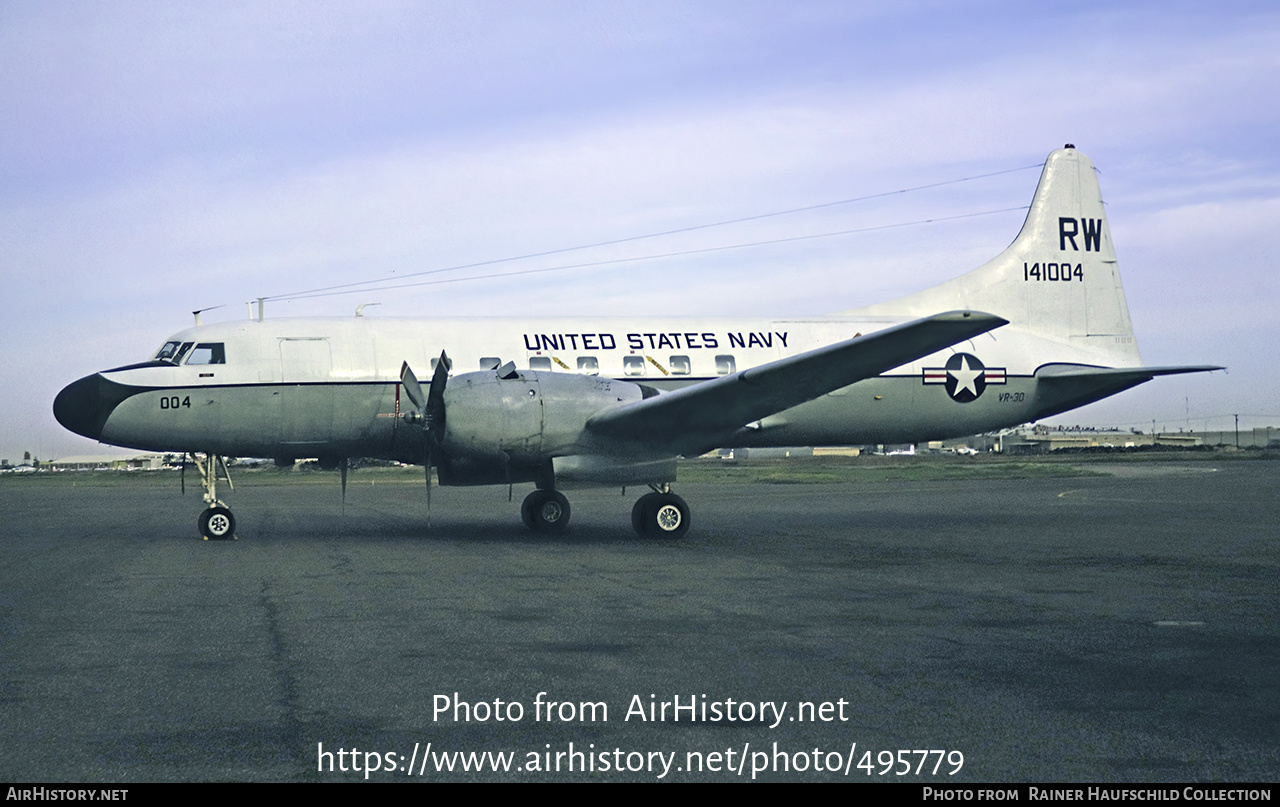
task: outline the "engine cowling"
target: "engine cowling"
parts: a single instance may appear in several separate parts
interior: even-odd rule
[[[443,455],[437,459],[442,484],[459,485],[538,480],[551,473],[552,457],[592,454],[595,450],[585,429],[586,421],[602,410],[640,400],[650,393],[639,385],[601,377],[527,371],[504,378],[491,370],[450,377],[444,393],[445,427],[441,446]]]

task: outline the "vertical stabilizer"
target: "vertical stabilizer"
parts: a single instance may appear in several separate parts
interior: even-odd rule
[[[917,317],[959,308],[987,311],[1010,320],[1010,327],[1069,344],[1096,355],[1099,362],[1115,366],[1140,365],[1140,361],[1094,165],[1086,156],[1070,145],[1052,152],[1047,159],[1025,223],[1015,241],[997,257],[973,271],[928,290],[886,303],[846,313],[857,315]]]

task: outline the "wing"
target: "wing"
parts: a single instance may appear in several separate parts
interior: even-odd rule
[[[586,429],[596,436],[638,445],[656,453],[689,455],[710,450],[747,424],[928,355],[949,346],[1006,324],[1007,320],[983,312],[953,311],[902,324],[708,381],[602,412],[589,419]]]

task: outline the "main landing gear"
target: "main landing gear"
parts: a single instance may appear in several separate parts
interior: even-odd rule
[[[199,531],[204,540],[235,540],[235,519],[229,508],[217,498],[216,488],[219,470],[230,488],[234,490],[225,461],[221,456],[210,454],[201,455],[191,454],[192,458],[200,474],[204,491],[203,500],[210,506],[202,512],[198,520]]]
[[[522,520],[527,527],[536,532],[558,533],[564,530],[570,518],[570,506],[565,496],[557,491],[538,489],[529,494],[522,502],[521,511]]]
[[[641,497],[632,509],[631,519],[633,528],[640,537],[679,538],[686,534],[691,523],[689,506],[682,498],[671,492],[669,484],[649,485],[654,491]],[[568,524],[570,513],[570,506],[565,496],[558,491],[539,489],[530,493],[524,500],[521,507],[521,514],[524,524],[535,532],[554,533],[562,532]]]
[[[690,525],[690,511],[686,502],[679,496],[670,491],[670,484],[650,485],[653,491],[641,497],[633,507],[631,517],[632,525],[637,534],[643,537],[681,538],[686,534]]]

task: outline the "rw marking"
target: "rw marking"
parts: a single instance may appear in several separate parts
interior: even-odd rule
[[[1059,236],[1060,250],[1065,251],[1068,240],[1074,251],[1080,251],[1076,241],[1077,235],[1082,236],[1085,252],[1101,250],[1102,219],[1079,219],[1068,217],[1059,217]]]

